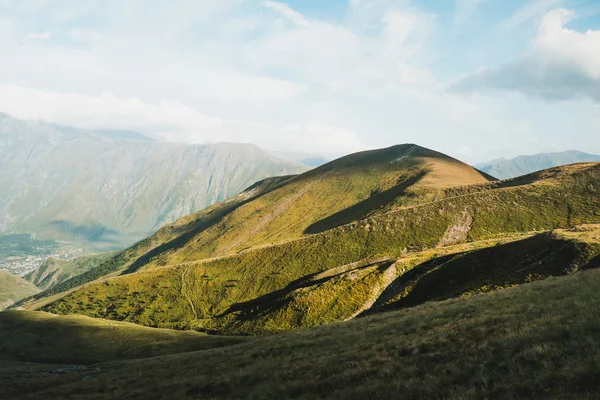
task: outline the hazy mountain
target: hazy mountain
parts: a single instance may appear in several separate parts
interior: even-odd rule
[[[25,122],[0,114],[0,185],[3,189],[0,193],[0,231],[36,233],[39,237],[68,240],[79,240],[108,248],[121,247],[144,237],[166,223],[229,197],[264,177],[304,172],[308,167],[271,156],[257,147],[249,144],[226,144],[193,145],[157,142],[135,133],[116,131],[89,132],[56,126],[41,122]]]
[[[544,153],[528,156],[521,156],[511,159],[502,158],[482,163],[475,165],[476,168],[493,176],[499,179],[507,179],[516,177],[558,166],[581,162],[596,162],[600,161],[600,155],[589,154],[578,151],[567,151],[555,153]]]

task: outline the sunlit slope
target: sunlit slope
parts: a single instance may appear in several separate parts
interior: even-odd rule
[[[487,182],[492,179],[469,166],[443,154],[414,145],[400,145],[389,148],[358,153],[344,157],[301,175],[266,179],[257,183],[233,198],[181,219],[160,229],[156,234],[120,253],[92,271],[56,287],[42,295],[58,293],[108,274],[124,271],[128,273],[141,269],[198,260],[235,253],[248,248],[273,244],[328,230],[372,215],[400,207],[419,204],[445,197],[448,188]]]
[[[489,182],[488,177],[467,165],[440,153],[414,145],[401,145],[385,149],[363,152],[347,156],[296,177],[277,188],[230,212],[217,223],[190,239],[183,248],[175,248],[162,254],[153,265],[165,265],[236,253],[255,246],[272,244],[300,237],[304,234],[321,232],[357,220],[385,207],[419,204],[441,196],[445,188]]]
[[[403,258],[420,258],[419,253],[431,249],[441,252],[443,248],[468,242],[477,242],[493,238],[512,237],[519,234],[600,222],[600,164],[581,164],[546,171],[517,180],[485,184],[454,191],[456,197],[383,213],[314,235],[272,246],[265,246],[231,256],[152,269],[88,285],[46,306],[45,310],[58,313],[75,313],[165,327],[192,327],[198,329],[222,329],[221,318],[244,303],[292,289],[300,282],[314,280],[314,275],[352,264],[366,262],[369,269],[362,269],[356,273],[356,286],[350,286],[347,290],[363,293],[350,308],[343,307],[343,313],[322,319],[319,313],[309,325],[353,316],[365,304],[378,299],[375,287],[384,288],[409,270],[388,261]],[[484,278],[479,285],[468,290],[476,290],[488,284],[501,286],[510,283],[499,280],[487,282]],[[329,298],[329,291],[324,291],[313,300]],[[526,276],[519,276],[518,283],[528,280]],[[288,325],[282,324],[281,329],[288,329]],[[341,301],[348,301],[347,297],[341,296]],[[316,286],[321,291],[326,285]]]
[[[237,304],[211,321],[217,331],[246,334],[268,333],[310,327],[353,318],[365,314],[396,308],[415,306],[427,302],[494,291],[554,276],[559,276],[595,267],[594,263],[600,258],[600,243],[588,242],[579,236],[568,239],[558,234],[547,233],[524,238],[495,241],[476,242],[469,246],[453,246],[435,251],[426,251],[398,259],[369,261],[330,270],[293,283],[284,289],[241,304]],[[593,231],[600,235],[600,226]]]
[[[35,294],[40,291],[38,288],[29,282],[6,271],[0,269],[0,311],[10,306],[16,302],[22,299]]]
[[[448,399],[597,399],[600,388],[600,342],[597,334],[600,329],[598,288],[600,284],[600,271],[586,271],[563,277],[541,281],[487,294],[438,302],[313,329],[251,339],[245,344],[138,360],[110,362],[68,370],[68,366],[0,361],[0,398],[34,398],[107,399],[137,397],[162,399],[231,398],[261,399],[268,398],[329,398],[346,399],[369,398]],[[49,344],[48,353],[62,348],[62,343],[56,341]],[[55,373],[67,367],[68,373]]]
[[[35,296],[32,300],[36,305],[39,299],[44,299],[57,294],[62,293],[105,276],[137,270],[161,253],[173,248],[184,246],[191,238],[215,224],[225,215],[240,206],[288,181],[294,176],[270,178],[257,182],[245,191],[221,203],[216,204],[198,212],[187,216],[163,227],[153,235],[110,257],[103,262],[83,273],[56,285]]]

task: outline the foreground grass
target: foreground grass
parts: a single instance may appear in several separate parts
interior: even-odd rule
[[[2,359],[33,362],[92,364],[109,360],[142,358],[211,348],[234,344],[244,341],[244,338],[224,337],[210,337],[204,334],[190,331],[178,331],[148,328],[133,324],[78,316],[61,316],[40,312],[11,312],[0,313],[0,355]]]
[[[146,359],[105,363],[59,375],[51,373],[57,366],[48,366],[0,363],[0,385],[6,398],[19,394],[24,398],[251,398],[354,398],[455,399],[595,399],[600,388],[600,318],[597,311],[600,304],[600,271],[593,270],[546,280],[487,294],[426,304],[409,309],[385,313],[313,329],[253,339],[233,346]]]

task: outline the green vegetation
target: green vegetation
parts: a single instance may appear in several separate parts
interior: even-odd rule
[[[593,267],[590,263],[594,258],[600,255],[600,243],[592,243],[585,241],[564,238],[560,233],[545,233],[521,240],[468,252],[462,252],[434,259],[417,266],[408,273],[401,276],[389,286],[372,311],[381,311],[380,306],[385,309],[414,306],[430,301],[437,301],[449,298],[484,293],[554,276],[564,275]],[[600,229],[596,228],[591,231],[599,233]]]
[[[32,284],[21,278],[13,275],[6,271],[0,270],[0,311],[1,311],[22,299],[30,296],[39,292],[38,288]]]
[[[63,314],[75,313],[160,327],[187,328],[210,331],[232,331],[244,333],[256,333],[264,329],[252,327],[252,323],[241,324],[239,320],[248,319],[248,312],[231,322],[230,312],[243,304],[277,292],[295,290],[294,282],[331,269],[369,259],[383,257],[395,260],[443,246],[512,236],[534,231],[542,231],[600,221],[600,164],[585,164],[551,171],[521,180],[487,184],[482,188],[466,188],[465,193],[426,204],[375,214],[365,219],[317,234],[275,245],[259,247],[230,256],[153,269],[147,266],[140,272],[88,285],[45,306],[43,310]],[[300,312],[281,309],[268,313],[262,323],[267,331],[304,327],[345,318],[354,314],[367,292],[376,297],[373,287],[381,278],[382,271],[375,271],[371,277],[356,281],[356,299],[323,306],[318,315],[295,318]],[[342,279],[324,285],[317,285],[310,302],[331,297],[331,290],[347,290]],[[494,282],[488,289],[514,284],[510,281]],[[182,252],[192,252],[196,242],[180,248]],[[478,282],[468,290],[482,290],[486,282]],[[519,284],[528,280],[528,276],[513,277]],[[288,293],[285,302],[292,296],[301,304],[297,294]],[[556,275],[556,271],[544,270],[544,276]],[[254,313],[258,321],[266,314]],[[411,268],[402,267],[402,274]]]
[[[156,267],[233,253],[254,246],[262,246],[302,237],[307,230],[333,226],[400,205],[424,203],[440,195],[445,187],[486,182],[490,179],[465,164],[439,153],[413,145],[403,145],[380,150],[353,154],[296,177],[290,176],[263,180],[231,199],[181,219],[160,229],[156,234],[140,242],[90,271],[42,293],[38,298],[54,295],[119,271],[134,272],[142,268]]]
[[[79,368],[2,361],[0,365],[0,397],[71,398],[205,398],[334,398],[345,399],[368,398],[443,399],[595,399],[600,388],[600,320],[598,316],[600,271],[577,272],[567,277],[553,278],[487,294],[430,303],[404,310],[389,312],[307,330],[251,339],[247,343],[212,349],[124,362],[110,362]],[[56,349],[64,348],[59,340],[49,344]]]
[[[77,264],[81,274],[56,282],[49,267],[37,272],[37,282],[57,283],[20,306],[62,314],[80,314],[101,319],[23,313],[0,314],[0,365],[0,386],[8,382],[13,393],[25,392],[34,397],[64,397],[275,398],[370,398],[459,399],[504,398],[595,398],[600,386],[600,321],[597,317],[600,258],[600,164],[581,164],[552,169],[500,182],[444,155],[411,144],[346,156],[302,175],[262,180],[233,198],[167,225],[154,235],[121,252]],[[60,376],[40,361],[100,365],[73,367]],[[209,336],[194,331],[207,333],[258,337]],[[156,329],[107,320],[132,322]],[[185,333],[163,329],[193,330]]]

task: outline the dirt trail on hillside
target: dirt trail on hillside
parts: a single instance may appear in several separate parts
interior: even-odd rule
[[[186,277],[190,270],[190,268],[187,268],[182,272],[181,277],[181,295],[186,298],[186,299],[190,306],[196,320],[198,319],[198,316],[197,311],[189,294],[188,287],[186,280]]]

